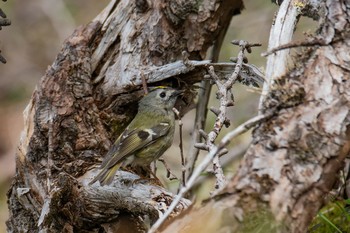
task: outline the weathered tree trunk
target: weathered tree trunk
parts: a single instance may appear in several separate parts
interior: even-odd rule
[[[266,232],[306,232],[309,223],[323,204],[329,192],[338,178],[338,174],[350,149],[350,133],[349,129],[350,121],[350,59],[349,55],[350,31],[349,17],[350,13],[350,1],[338,1],[328,0],[322,2],[323,12],[324,21],[320,28],[318,37],[309,43],[312,47],[304,50],[295,69],[274,81],[264,101],[262,113],[273,111],[275,115],[269,120],[261,124],[253,133],[253,142],[245,155],[238,172],[229,183],[224,192],[198,209],[194,210],[171,223],[161,232],[232,232],[253,232],[254,226]],[[213,223],[203,226],[203,222],[209,222]],[[244,220],[244,224],[238,223]]]
[[[108,150],[110,144],[132,118],[136,110],[136,103],[142,93],[140,89],[141,77],[145,77],[149,83],[166,80],[174,85],[192,84],[202,78],[203,70],[177,63],[186,72],[173,74],[172,66],[165,65],[182,59],[182,52],[186,51],[191,59],[202,60],[207,51],[222,31],[226,29],[232,16],[239,13],[243,6],[242,0],[220,1],[163,1],[131,0],[119,1],[113,0],[106,9],[89,24],[79,28],[65,41],[62,49],[34,92],[31,100],[25,111],[25,126],[17,153],[17,165],[16,176],[8,194],[10,215],[7,225],[9,232],[114,232],[118,230],[122,232],[133,232],[147,228],[147,220],[151,224],[158,218],[158,214],[171,202],[173,195],[160,187],[149,184],[133,184],[137,177],[127,173],[119,172],[120,179],[110,187],[91,186],[86,185],[95,172],[91,171]],[[190,204],[184,198],[174,214],[179,212]]]

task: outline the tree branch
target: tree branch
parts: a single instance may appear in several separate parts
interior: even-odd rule
[[[63,215],[76,226],[80,226],[82,230],[83,228],[95,227],[103,223],[112,222],[125,213],[136,215],[143,219],[148,218],[151,223],[157,220],[170,204],[175,196],[161,187],[153,184],[146,180],[141,181],[139,176],[125,171],[118,171],[117,174],[121,179],[114,179],[110,186],[101,186],[97,183],[91,186],[89,183],[96,174],[96,170],[91,170],[78,180],[79,182],[65,173],[61,173],[59,179],[60,188],[52,190],[50,194],[50,198],[46,199],[39,218],[38,225],[43,226],[42,230],[47,229],[54,214]],[[188,207],[192,203],[188,200],[182,198],[172,214],[175,216]],[[78,200],[70,204],[69,202],[56,205],[62,196],[69,200]],[[74,217],[69,214],[72,210],[78,211]]]
[[[284,44],[291,42],[298,19],[299,13],[297,6],[293,2],[292,0],[284,0],[279,9],[277,15],[271,28],[268,47],[268,50],[271,50],[280,46]],[[279,51],[270,55],[267,60],[265,82],[263,86],[263,89],[259,104],[259,110],[261,114],[263,110],[263,103],[275,79],[287,73],[288,69],[288,60],[290,56],[288,48],[287,50]]]

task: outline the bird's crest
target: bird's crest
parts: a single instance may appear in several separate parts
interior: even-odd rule
[[[167,89],[172,87],[166,86],[151,86],[153,87],[148,87],[148,92],[144,94],[146,95],[150,92],[151,92],[158,89]]]

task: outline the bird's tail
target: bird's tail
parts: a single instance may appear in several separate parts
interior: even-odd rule
[[[116,173],[119,168],[120,168],[121,164],[121,163],[116,164],[116,165],[109,169],[105,167],[106,168],[102,168],[98,175],[88,184],[90,185],[96,182],[97,181],[99,181],[102,186],[111,184]]]

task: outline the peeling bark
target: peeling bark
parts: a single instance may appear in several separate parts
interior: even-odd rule
[[[120,1],[112,0],[105,10],[90,23],[77,29],[64,43],[62,49],[39,83],[25,112],[25,125],[17,153],[17,163],[16,176],[8,193],[8,200],[10,215],[7,225],[9,232],[112,232],[118,230],[125,232],[144,231],[147,227],[145,221],[151,225],[169,204],[174,196],[162,188],[151,183],[132,185],[136,177],[125,178],[120,171],[120,180],[111,187],[88,186],[87,182],[92,176],[90,170],[97,165],[110,146],[110,140],[114,140],[136,113],[136,103],[143,93],[140,89],[141,75],[145,75],[149,83],[164,81],[178,86],[192,84],[202,76],[202,71],[195,68],[190,72],[171,74],[160,76],[166,67],[159,67],[182,59],[182,51],[187,51],[191,59],[201,60],[222,29],[226,28],[232,16],[239,13],[243,6],[240,0],[218,2],[208,1],[162,1],[132,0]],[[174,215],[190,204],[184,198]],[[126,225],[133,225],[130,229],[122,228]]]

